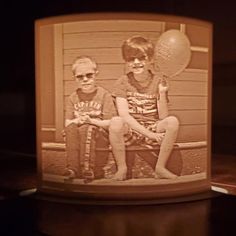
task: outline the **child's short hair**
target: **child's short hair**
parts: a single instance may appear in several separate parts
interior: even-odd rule
[[[123,43],[122,48],[122,55],[124,60],[127,61],[134,57],[139,57],[145,55],[147,56],[150,61],[153,58],[154,54],[154,47],[153,43],[149,40],[141,36],[132,36],[132,37],[128,39]]]
[[[81,56],[77,57],[74,61],[72,65],[72,72],[74,75],[77,67],[78,66],[82,64],[90,64],[96,72],[97,70],[97,64],[95,60],[88,56]]]

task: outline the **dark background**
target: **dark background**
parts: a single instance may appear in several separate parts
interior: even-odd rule
[[[35,166],[36,138],[35,117],[35,82],[34,47],[34,21],[44,17],[75,13],[115,11],[120,12],[145,12],[167,14],[191,17],[209,21],[214,24],[213,67],[213,94],[212,149],[213,153],[235,155],[231,158],[236,159],[236,104],[236,54],[236,0],[225,1],[201,0],[114,0],[110,1],[88,0],[40,0],[24,1],[2,0],[0,4],[1,18],[0,32],[1,46],[0,115],[0,200],[6,199],[0,202],[0,235],[127,235],[202,235],[235,235],[235,211],[236,207],[235,196],[226,195],[209,200],[186,203],[170,204],[151,206],[115,206],[100,207],[56,203],[25,198],[15,198],[18,191],[27,188],[34,188],[36,184],[35,169],[31,166]],[[227,175],[226,169],[222,168],[221,172]],[[234,172],[234,165],[230,165]],[[31,157],[25,160],[25,156]],[[228,156],[222,154],[223,158]]]
[[[34,44],[34,21],[41,18],[76,13],[101,12],[138,12],[168,14],[196,18],[212,22],[214,27],[213,60],[213,90],[212,133],[212,149],[213,153],[226,154],[236,154],[236,138],[234,137],[236,133],[236,105],[234,104],[236,100],[236,14],[234,1],[186,0],[134,0],[130,1],[119,0],[115,1],[69,0],[36,0],[27,2],[22,1],[5,0],[1,2],[1,64],[0,109],[0,153],[22,153],[34,157],[36,152],[35,103],[35,79]]]

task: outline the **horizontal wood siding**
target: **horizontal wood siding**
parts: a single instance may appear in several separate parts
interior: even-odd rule
[[[66,23],[62,26],[64,26],[64,32],[65,34],[70,33],[74,34],[80,32],[80,33],[87,32],[97,32],[106,31],[111,32],[118,31],[127,32],[134,31],[138,31],[143,30],[140,32],[151,31],[162,32],[163,28],[163,22],[152,21],[148,21],[130,20],[129,21],[125,20],[95,20],[97,21],[76,22]]]
[[[170,83],[170,88],[169,95],[175,95],[184,96],[182,95],[189,96],[198,96],[202,97],[203,96],[207,96],[207,85],[205,82],[185,81],[178,81],[172,80]],[[115,79],[107,80],[109,79],[103,80],[101,79],[97,81],[97,84],[101,86],[106,88],[108,91],[112,91],[113,87],[114,89],[114,84],[116,81]],[[78,86],[78,84],[74,81],[66,81],[64,82],[65,90],[65,95],[68,95],[72,93]]]
[[[104,79],[112,79],[112,78],[116,79],[120,77],[124,72],[124,64],[123,62],[121,63],[112,64],[106,63],[102,63],[98,64],[98,68],[99,72],[97,78],[97,80]],[[176,80],[183,81],[183,80],[190,81],[203,81],[207,82],[207,72],[206,70],[192,69],[186,69],[179,75],[175,76],[172,80]],[[72,76],[71,68],[71,64],[64,66],[64,80],[74,80]]]
[[[199,124],[200,125],[181,125],[181,127],[180,127],[177,139],[178,142],[195,141],[204,140],[208,140],[206,139],[207,135],[207,127],[208,126]]]
[[[209,61],[208,54],[204,52],[200,52],[196,51],[197,52],[192,52],[191,59],[188,66],[189,68],[193,68],[208,69],[209,65]]]
[[[93,58],[99,63],[115,64],[120,63],[118,64],[124,63],[123,58],[122,60],[121,49],[119,48],[98,48],[94,49],[86,48],[82,48],[80,49],[72,49],[64,50],[64,65],[71,65],[75,58],[80,55],[88,55]]]
[[[98,64],[98,68],[99,72],[96,79],[98,80],[102,79],[106,80],[105,79],[111,80],[109,79],[116,79],[121,76],[124,72],[124,65],[123,63],[117,64],[108,64],[102,63],[104,64]],[[72,76],[71,65],[66,65],[64,68],[64,80],[74,80],[74,78]]]
[[[205,110],[207,109],[207,104],[206,97],[204,96],[200,97],[192,96],[181,96],[175,95],[177,96],[169,96],[169,109],[172,110],[202,110],[200,109]]]
[[[122,60],[121,49],[119,48],[98,48],[94,49],[88,48],[82,48],[78,49],[72,49],[64,50],[64,65],[71,65],[75,58],[79,55],[88,55],[92,57],[99,63],[115,64],[119,64],[124,63],[123,58]],[[188,68],[203,69],[207,69],[209,65],[208,64],[208,56],[206,52],[192,52],[190,61],[188,67]]]
[[[121,31],[123,32],[94,32],[82,33],[68,34],[64,35],[64,49],[71,49],[90,48],[88,49],[97,48],[121,48],[123,42],[128,38],[134,35],[140,35],[149,38],[154,44],[160,36],[160,32],[144,32],[140,33],[139,31],[135,32],[125,32]]]

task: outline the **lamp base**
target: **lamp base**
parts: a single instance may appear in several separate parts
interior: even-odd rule
[[[222,194],[218,192],[210,190],[199,193],[186,196],[172,197],[167,198],[149,199],[129,199],[125,200],[111,199],[100,200],[102,199],[97,200],[93,199],[84,199],[77,197],[73,197],[61,196],[44,193],[37,191],[32,195],[31,196],[38,200],[42,200],[61,203],[77,204],[82,205],[154,205],[161,204],[178,203],[195,201],[213,198],[216,197],[221,196]]]

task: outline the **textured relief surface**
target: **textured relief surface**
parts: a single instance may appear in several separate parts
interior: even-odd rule
[[[167,168],[177,175],[191,175],[201,173],[206,171],[207,149],[205,148],[198,148],[200,149],[178,150],[173,151],[167,164]],[[48,174],[63,175],[67,164],[66,159],[66,154],[64,151],[60,151],[44,150],[42,153],[43,173]],[[136,154],[134,158],[134,162],[130,171],[131,173],[131,178],[149,178],[154,177],[154,172],[153,174],[154,167],[149,164],[142,158]],[[107,164],[104,168],[105,178],[111,178],[116,171],[116,164],[114,158],[110,152]]]
[[[201,149],[187,150],[181,150],[182,155],[183,159],[183,168],[181,174],[182,175],[196,174],[199,173],[206,171],[207,163],[207,149],[205,148],[199,148]]]
[[[45,149],[42,153],[43,161],[42,160],[43,165],[42,168],[44,173],[47,173],[59,175],[63,175],[64,170],[65,172],[66,164],[66,153],[62,151],[45,151]]]

